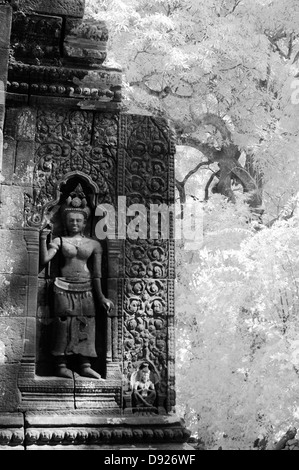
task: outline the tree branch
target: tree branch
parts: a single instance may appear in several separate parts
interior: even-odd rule
[[[208,181],[205,187],[205,201],[207,201],[209,197],[208,190],[209,192],[209,188],[215,177],[217,177],[219,178],[220,173],[220,169],[217,173],[213,172]]]
[[[207,113],[203,115],[197,116],[191,108],[191,105],[190,107],[190,113],[192,117],[194,123],[198,125],[211,125],[215,127],[220,133],[225,141],[227,141],[227,143],[231,143],[232,142],[232,138],[231,133],[228,128],[227,125],[223,119],[219,116],[215,114],[209,113]]]
[[[276,32],[276,33],[272,35],[269,31],[265,31],[265,35],[268,39],[274,50],[274,51],[278,52],[281,57],[285,59],[289,59],[290,45],[290,40],[289,42],[289,46],[288,53],[286,53],[281,49],[277,43],[277,41],[278,41],[287,37],[287,35],[285,31],[281,28],[281,29]],[[291,41],[292,43],[292,39],[290,37]]]
[[[199,162],[194,169],[190,170],[184,178],[182,182],[184,185],[190,177],[198,171],[198,169],[206,165],[207,166],[213,162],[207,161],[205,162]]]
[[[210,163],[218,162],[218,161],[222,156],[222,151],[218,150],[209,144],[205,143],[202,143],[197,139],[190,136],[185,136],[182,140],[182,142],[186,145],[196,149],[203,153]]]
[[[235,3],[231,10],[228,12],[226,16],[228,16],[230,14],[234,13],[239,4],[243,1],[241,0],[235,0]]]
[[[244,65],[241,63],[239,63],[235,65],[227,68],[221,69],[219,69],[220,72],[224,72],[232,70],[238,67]]]
[[[290,59],[293,51],[293,40],[294,38],[293,33],[290,33],[289,41],[288,45],[288,49],[287,58]]]
[[[154,96],[160,99],[163,99],[167,97],[171,92],[171,91],[170,87],[167,86],[165,87],[161,90],[160,91],[151,89],[147,84],[142,81],[138,81],[134,82],[130,82],[129,85],[132,86],[137,86],[142,89],[146,91],[149,95]]]

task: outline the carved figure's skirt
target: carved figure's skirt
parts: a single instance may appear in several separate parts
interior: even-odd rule
[[[95,316],[95,308],[91,281],[81,282],[71,282],[62,278],[56,278],[54,284],[54,293],[55,297],[54,302],[54,315],[57,316],[90,316]]]
[[[54,312],[52,350],[52,354],[56,356],[63,355],[79,354],[84,356],[93,357],[97,356],[95,349],[95,308],[92,290],[92,286],[90,281],[84,282],[69,282],[62,278],[56,278],[54,285]]]

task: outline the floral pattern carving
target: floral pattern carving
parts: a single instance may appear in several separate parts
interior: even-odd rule
[[[164,135],[163,128],[158,127],[155,121],[147,117],[136,120],[133,115],[131,118],[131,132],[128,139],[127,148],[126,183],[126,189],[128,194],[137,193],[141,193],[145,199],[158,197],[158,200],[163,199],[168,199],[168,184],[169,178],[168,171],[169,149],[169,143],[166,135]]]
[[[168,274],[169,246],[169,242],[166,240],[145,240],[139,239],[137,240],[126,240],[125,248],[126,262],[126,273],[129,277],[142,278],[166,278]]]
[[[160,387],[160,391],[165,390],[167,385],[166,381],[167,343],[167,300],[168,290],[167,281],[163,280],[141,280],[133,279],[126,281],[125,286],[124,309],[124,372],[131,370],[138,361],[143,360],[151,361],[155,366],[161,378]]]
[[[31,211],[27,208],[27,214],[30,213],[27,223],[31,225],[40,225],[42,217],[42,210],[48,202],[55,200],[57,187],[60,180],[70,173],[75,172],[81,172],[90,177],[99,187],[100,198],[99,202],[113,203],[115,199],[116,160],[117,152],[117,133],[118,119],[109,115],[78,110],[72,111],[47,109],[38,111],[37,122],[34,185]]]

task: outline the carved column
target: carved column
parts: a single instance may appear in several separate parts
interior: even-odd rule
[[[124,328],[123,349],[124,374],[128,381],[134,371],[142,361],[149,362],[152,374],[156,377],[157,399],[157,413],[170,412],[175,404],[173,389],[174,383],[174,327],[173,323],[174,309],[173,297],[174,293],[174,258],[173,217],[170,209],[174,201],[174,186],[173,161],[174,149],[171,133],[166,121],[143,116],[122,116],[121,130],[122,128],[121,154],[124,160],[124,183],[122,188],[127,200],[127,207],[133,204],[141,204],[146,210],[146,236],[135,240],[127,236],[125,243],[123,314]],[[153,204],[162,207],[164,204],[167,232],[166,236],[159,235],[153,239],[150,232],[150,211]],[[126,412],[131,405],[128,401]]]

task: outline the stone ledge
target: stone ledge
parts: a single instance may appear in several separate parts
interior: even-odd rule
[[[24,442],[24,418],[23,414],[18,412],[14,413],[4,412],[0,413],[0,450],[15,449],[22,450],[22,445]]]
[[[104,417],[98,414],[98,410],[83,410],[64,411],[57,408],[56,410],[46,411],[27,411],[25,414],[26,427],[55,426],[101,426],[112,427],[117,425],[122,427],[127,426],[133,427],[138,426],[183,426],[183,421],[175,415],[159,415],[143,416],[133,417],[135,416]]]
[[[39,13],[51,15],[60,15],[69,17],[82,18],[84,14],[85,0],[45,0],[16,0],[14,3],[18,6],[21,11],[29,13]]]
[[[17,412],[16,413],[10,412],[0,412],[0,429],[7,426],[20,428],[24,426],[24,418],[23,413]]]
[[[100,416],[96,410],[72,411],[51,410],[53,411],[35,411],[23,413],[0,413],[0,450],[22,450],[22,444],[26,450],[105,450],[109,449],[120,450],[143,450],[168,449],[195,450],[187,444],[191,433],[184,427],[184,422],[175,415],[171,416],[107,417]]]
[[[102,444],[133,443],[159,442],[169,443],[175,442],[182,443],[189,437],[189,434],[185,434],[183,429],[179,428],[159,429],[161,428],[117,428],[113,429],[109,428],[74,428],[68,427],[67,429],[61,428],[29,428],[25,430],[26,441],[27,445],[36,444],[38,443],[43,445],[56,444],[74,445],[87,444]]]
[[[31,412],[29,411],[25,413],[25,440],[28,445],[52,445],[73,446],[88,445],[110,446],[127,445],[166,444],[171,444],[175,445],[185,443],[190,436],[190,432],[185,428],[182,420],[175,416],[153,416],[151,415],[134,417],[118,417],[102,416],[95,410],[76,411],[63,413],[59,410],[53,412]]]
[[[26,450],[35,451],[48,450],[69,450],[73,451],[78,450],[107,451],[115,452],[120,451],[126,451],[126,456],[128,451],[138,452],[142,451],[146,452],[153,451],[162,451],[160,452],[172,451],[195,452],[197,451],[193,447],[186,443],[174,443],[162,444],[156,443],[158,444],[153,444],[145,445],[147,444],[127,445],[104,445],[63,445],[59,444],[55,445],[45,445],[41,446],[35,444],[28,446]]]

